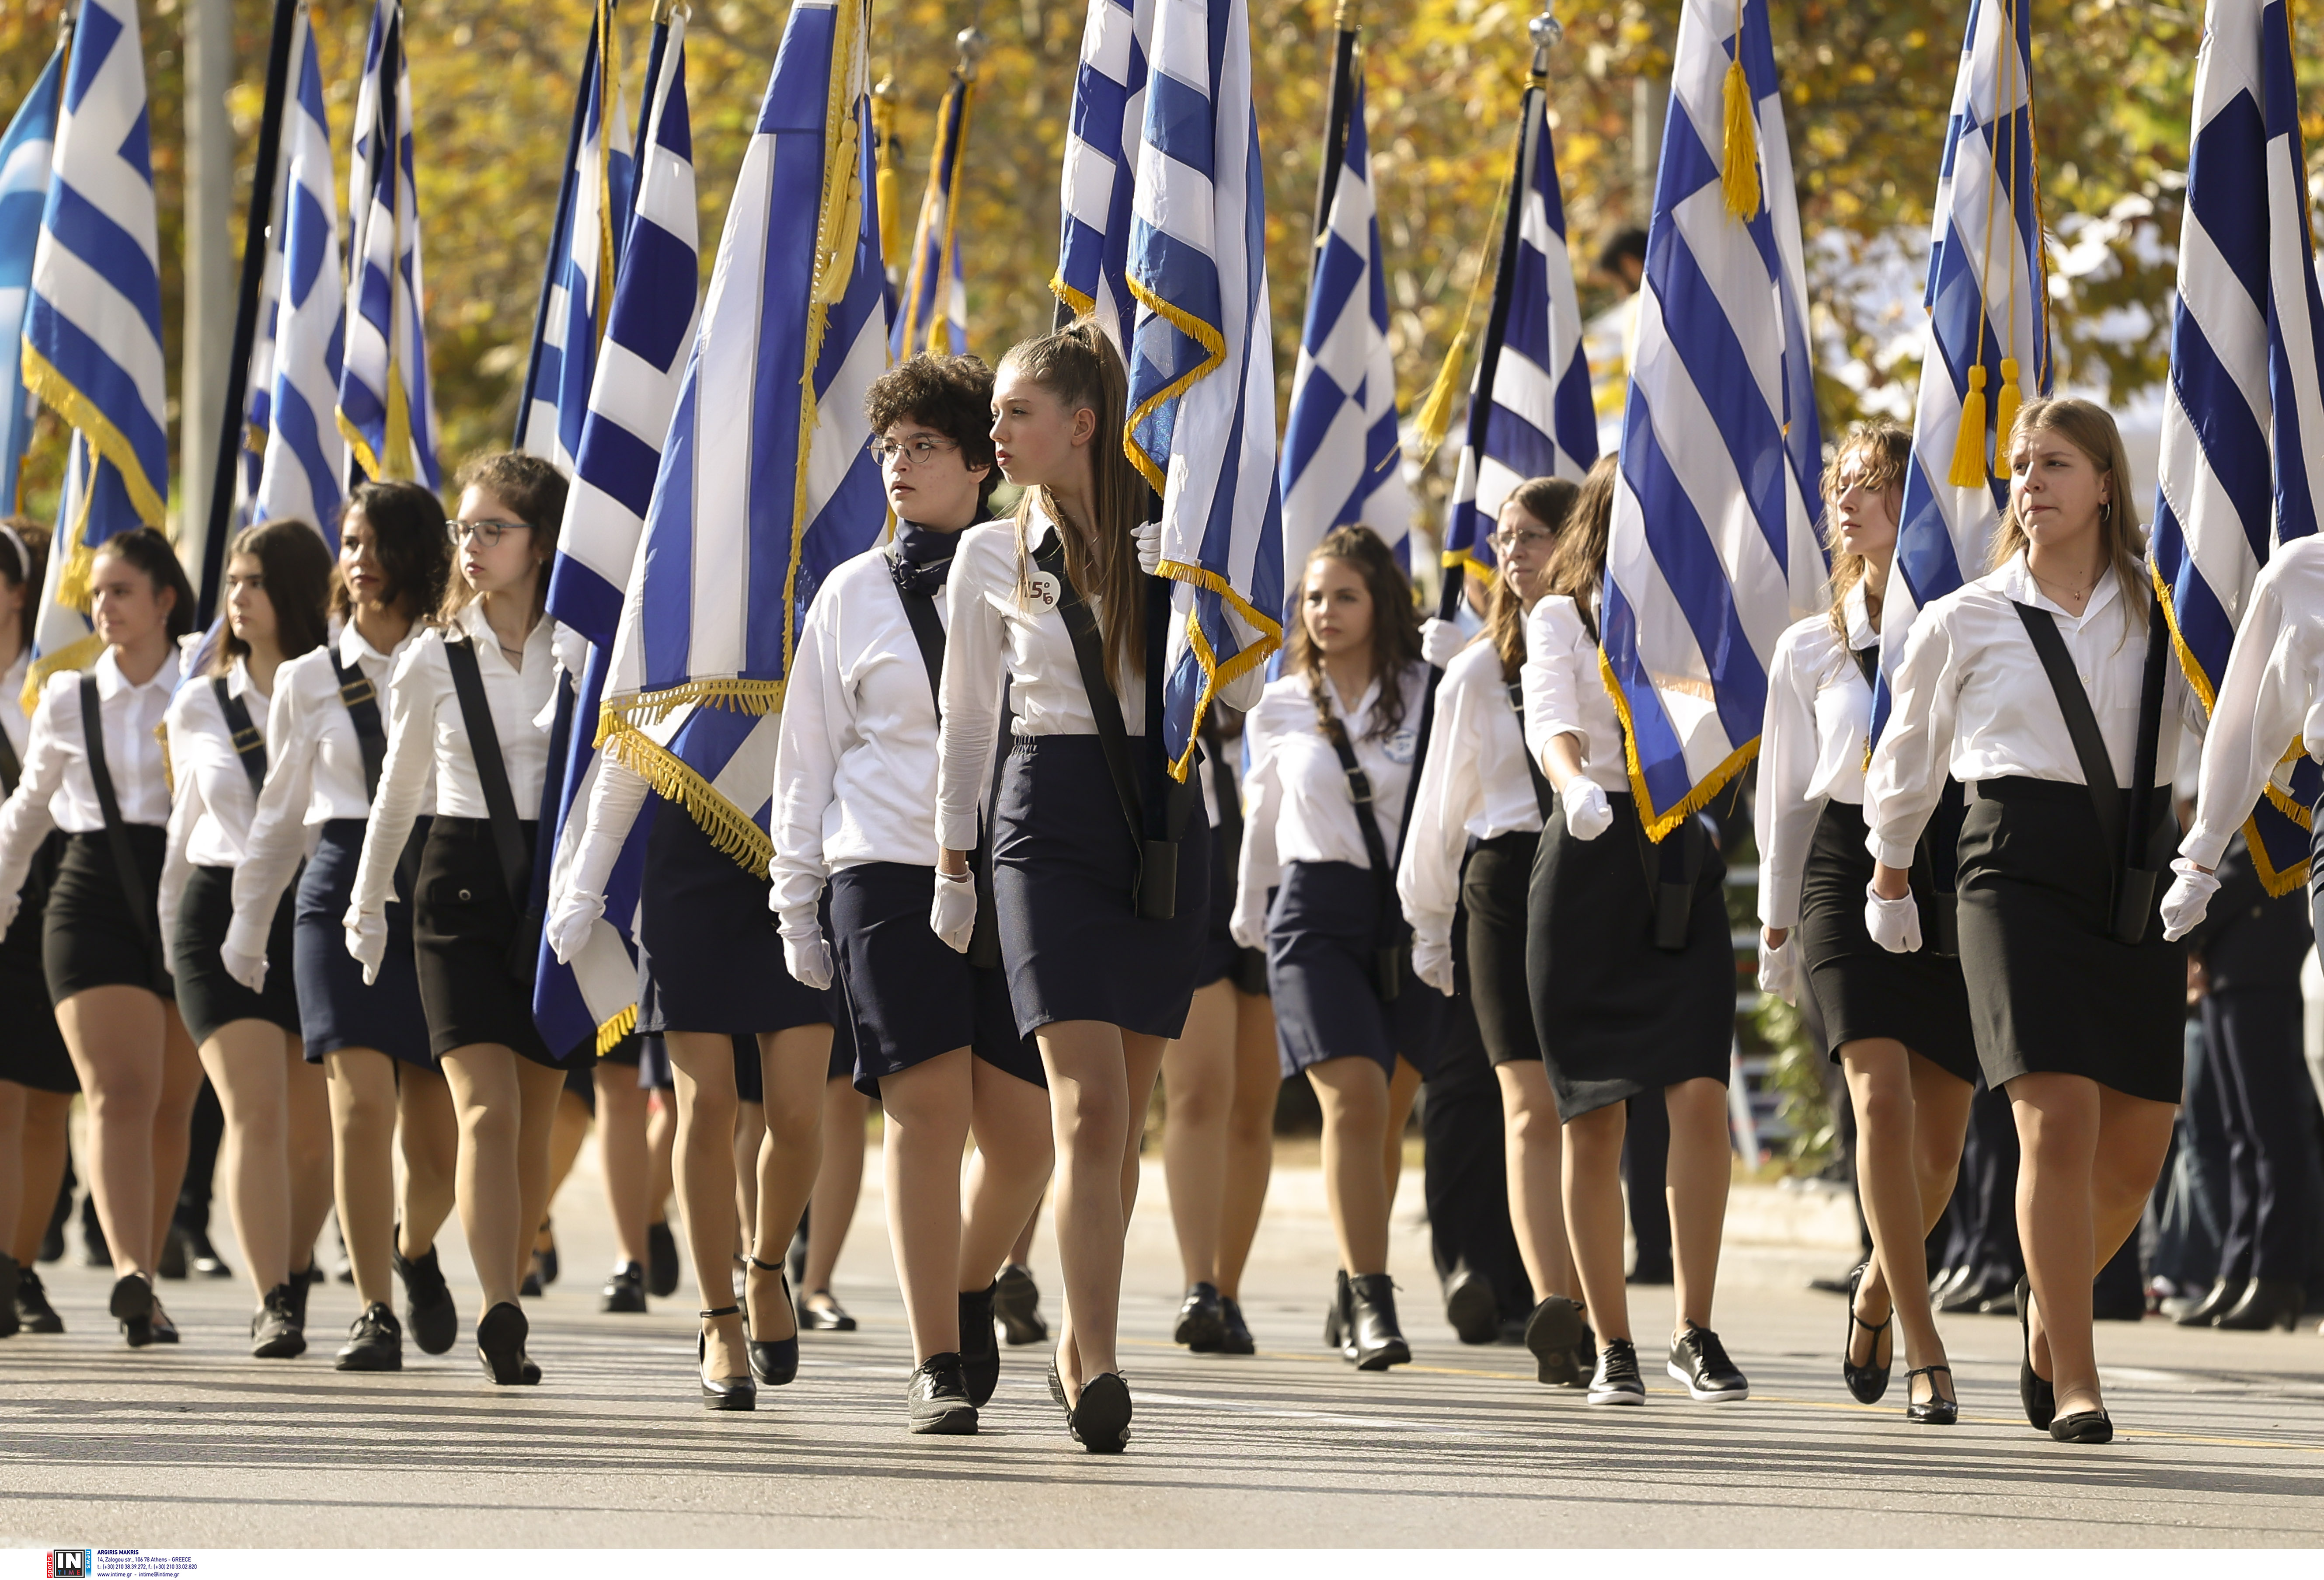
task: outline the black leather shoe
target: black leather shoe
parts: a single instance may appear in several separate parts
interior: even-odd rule
[[[1223,1336],[1220,1353],[1240,1355],[1255,1355],[1255,1342],[1237,1300],[1222,1296],[1221,1300]]]
[[[540,1272],[540,1258],[536,1252],[531,1264],[521,1283],[519,1293],[521,1299],[538,1299],[543,1295],[545,1286]]]
[[[407,1296],[404,1320],[420,1351],[430,1355],[446,1354],[456,1342],[459,1325],[456,1305],[440,1270],[437,1249],[432,1245],[418,1260],[407,1260],[399,1249],[392,1254],[392,1266],[403,1283]]]
[[[799,1327],[804,1331],[844,1332],[856,1330],[857,1321],[840,1305],[828,1289],[809,1291],[797,1301],[795,1309]]]
[[[601,1312],[608,1314],[644,1314],[648,1309],[645,1269],[639,1263],[631,1261],[617,1267],[610,1275],[601,1293]]]
[[[2036,1430],[2049,1429],[2055,1415],[2054,1388],[2051,1381],[2038,1376],[2032,1364],[2030,1345],[2030,1316],[2033,1304],[2029,1281],[2022,1276],[2015,1286],[2021,1327],[2021,1355],[2020,1383],[2021,1401],[2030,1425]]]
[[[109,1315],[121,1323],[127,1344],[134,1348],[143,1347],[155,1342],[152,1318],[156,1304],[151,1282],[143,1274],[125,1274],[115,1282],[108,1300]]]
[[[23,1271],[13,1256],[0,1252],[0,1338],[14,1337],[23,1327],[16,1298]]]
[[[1958,1401],[1938,1391],[1935,1382],[1935,1373],[1945,1373],[1949,1388],[1952,1382],[1950,1370],[1948,1364],[1938,1364],[1928,1367],[1911,1369],[1907,1373],[1908,1401],[1904,1418],[1911,1423],[1946,1426],[1958,1424]],[[1912,1378],[1928,1374],[1931,1378],[1932,1396],[1927,1401],[1910,1399]]]
[[[534,1264],[543,1287],[556,1282],[559,1277],[560,1266],[558,1253],[553,1232],[553,1218],[544,1218],[537,1236],[534,1254]],[[544,1238],[547,1242],[545,1245],[539,1243]]]
[[[401,1369],[401,1327],[389,1306],[375,1302],[365,1309],[350,1327],[348,1342],[337,1352],[334,1362],[335,1370],[353,1372],[394,1372]]]
[[[1539,1301],[1525,1324],[1524,1343],[1537,1361],[1537,1381],[1545,1385],[1570,1386],[1580,1379],[1576,1350],[1587,1331],[1583,1308],[1572,1299],[1552,1295]]]
[[[165,1236],[164,1243],[155,1272],[160,1278],[175,1281],[184,1280],[188,1276],[189,1259],[189,1236],[182,1225],[172,1222]]]
[[[1222,1306],[1216,1287],[1208,1281],[1198,1281],[1189,1289],[1179,1309],[1174,1330],[1174,1342],[1188,1348],[1192,1353],[1218,1353],[1223,1346],[1225,1336]]]
[[[1850,1275],[1848,1291],[1848,1318],[1843,1346],[1842,1376],[1851,1396],[1866,1405],[1877,1402],[1884,1395],[1889,1384],[1894,1354],[1887,1364],[1878,1364],[1880,1337],[1894,1322],[1893,1306],[1891,1318],[1876,1325],[1863,1322],[1856,1314],[1858,1294],[1869,1264],[1860,1264]],[[1859,1327],[1871,1336],[1872,1346],[1867,1364],[1859,1366],[1853,1362],[1853,1335]]]
[[[698,1377],[704,1408],[715,1411],[754,1411],[757,1385],[752,1375]],[[725,1307],[698,1311],[697,1316],[706,1321],[742,1314],[741,1305],[732,1304]],[[706,1332],[697,1335],[697,1372],[706,1361]]]
[[[747,1337],[748,1323],[746,1318],[747,1352],[752,1374],[757,1382],[769,1387],[787,1385],[796,1379],[798,1366],[798,1339],[796,1333],[786,1339],[762,1340]],[[749,1268],[778,1273],[780,1281],[780,1300],[786,1308],[791,1304],[788,1274],[783,1263],[769,1263],[753,1256],[745,1258]]]
[[[1349,1275],[1342,1270],[1335,1271],[1334,1294],[1327,1311],[1323,1337],[1325,1346],[1336,1351],[1351,1364],[1356,1358],[1351,1314],[1351,1294]]]
[[[988,1402],[996,1390],[1000,1371],[1000,1357],[993,1315],[993,1288],[990,1285],[981,1291],[961,1292],[958,1296],[958,1333],[963,1379],[970,1402],[980,1409]]]
[[[527,1379],[522,1375],[530,1323],[521,1307],[511,1301],[494,1304],[479,1321],[475,1333],[480,1363],[489,1379],[498,1386],[523,1385]]]
[[[189,1275],[212,1279],[230,1280],[235,1275],[224,1261],[209,1240],[205,1230],[189,1229]]]
[[[20,1268],[14,1300],[15,1310],[24,1332],[34,1334],[60,1334],[66,1331],[63,1322],[48,1300],[42,1282],[33,1267]]]
[[[1353,1276],[1349,1281],[1351,1301],[1349,1324],[1355,1364],[1360,1371],[1380,1371],[1410,1362],[1410,1351],[1398,1326],[1392,1280],[1385,1272]]]
[[[667,1221],[650,1223],[648,1226],[648,1258],[646,1267],[646,1289],[655,1298],[667,1298],[675,1292],[680,1281],[680,1263],[673,1233]]]
[[[2222,1279],[2215,1281],[2207,1293],[2192,1306],[2173,1318],[2176,1325],[2190,1327],[2209,1327],[2240,1300],[2250,1281]]]
[[[2007,1296],[2010,1292],[2008,1285],[1998,1278],[1978,1274],[1956,1285],[1932,1305],[1937,1312],[1951,1314],[1977,1312],[1985,1302]]]
[[[319,1270],[311,1263],[304,1272],[295,1272],[290,1274],[289,1281],[290,1311],[302,1332],[306,1325],[309,1297],[311,1288],[322,1280]]]
[[[1038,1311],[1039,1291],[1028,1267],[1013,1263],[1003,1266],[993,1287],[993,1313],[1001,1325],[1005,1342],[1013,1347],[1046,1341],[1048,1336],[1047,1327]]]
[[[2295,1281],[2255,1278],[2249,1282],[2235,1306],[2219,1316],[2213,1325],[2221,1330],[2262,1331],[2280,1327],[2286,1331],[2295,1331],[2305,1305],[2302,1286]]]
[[[1093,1454],[1119,1454],[1126,1448],[1130,1433],[1133,1403],[1124,1377],[1119,1373],[1105,1373],[1088,1380],[1069,1414],[1069,1428],[1074,1438]]]
[[[180,1342],[180,1333],[157,1298],[154,1301],[150,1324],[152,1344],[175,1346]]]
[[[254,1316],[251,1322],[252,1353],[254,1358],[296,1358],[307,1348],[302,1322],[291,1298],[290,1284],[279,1284],[266,1293],[260,1309]]]
[[[80,1211],[82,1250],[81,1265],[91,1268],[106,1268],[113,1265],[113,1260],[101,1221],[96,1208],[93,1191],[83,1196]]]
[[[1499,1337],[1499,1314],[1498,1300],[1489,1281],[1464,1265],[1457,1267],[1444,1287],[1446,1318],[1462,1344],[1476,1346],[1491,1344]]]
[[[2101,1445],[2112,1442],[2113,1429],[2109,1416],[2101,1409],[2058,1416],[2050,1422],[2048,1430],[2055,1441],[2085,1445]]]
[[[978,1428],[978,1412],[963,1376],[962,1355],[954,1351],[930,1356],[917,1367],[908,1385],[908,1412],[910,1432],[919,1435],[973,1435]]]
[[[1666,1254],[1655,1259],[1639,1261],[1627,1277],[1627,1283],[1649,1287],[1665,1287],[1673,1284],[1674,1273],[1671,1257]]]

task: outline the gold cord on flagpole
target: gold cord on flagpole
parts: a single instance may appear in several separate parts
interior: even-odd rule
[[[2009,434],[2022,403],[2016,342],[2021,238],[2017,235],[2018,162],[2030,152],[2017,134],[2015,107],[2010,105],[2007,126],[2010,146],[2008,170],[2009,218],[2012,228],[2007,299],[2007,341],[2000,365],[2001,385],[1994,408],[1994,449],[1992,476],[2006,482],[2013,475],[2008,453]],[[2008,75],[2011,84],[2017,84],[2024,64],[2017,51],[2015,20],[2017,0],[2004,0],[2003,23],[2008,32]],[[2032,115],[2030,86],[2025,93],[2027,116]]]
[[[1980,136],[1987,151],[1985,218],[1978,272],[1978,305],[1968,391],[1964,398],[1948,474],[1949,484],[1960,488],[1981,487],[1988,482],[1987,455],[1987,399],[1984,390],[1989,376],[1983,359],[1984,340],[1989,326],[1989,280],[1997,190],[2000,181],[1997,129],[1990,142]],[[1997,128],[2005,90],[2000,71],[1997,69],[1994,78],[1992,111],[1986,126]],[[2014,28],[2010,28],[2008,46],[2013,52],[2015,47]],[[1969,59],[1974,61],[1975,38],[1969,39]],[[2006,0],[2003,27],[2009,27]]]
[[[1733,51],[1723,85],[1723,136],[1721,183],[1727,209],[1735,218],[1748,224],[1758,212],[1762,196],[1758,168],[1756,110],[1747,74],[1742,63],[1747,0],[1737,0]]]

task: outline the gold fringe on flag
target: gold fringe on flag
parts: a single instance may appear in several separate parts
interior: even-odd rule
[[[610,1053],[621,1041],[635,1029],[638,1017],[638,1006],[633,1003],[599,1026],[596,1033],[596,1052],[602,1057]]]
[[[1982,486],[1987,482],[1986,457],[1987,399],[1984,391],[1987,372],[1981,363],[1969,369],[1969,390],[1964,399],[1948,481],[1952,486],[1965,488]]]

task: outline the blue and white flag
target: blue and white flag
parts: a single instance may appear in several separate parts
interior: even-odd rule
[[[24,384],[81,436],[88,472],[51,547],[56,597],[65,608],[86,612],[94,548],[108,537],[142,526],[163,527],[169,476],[156,213],[152,174],[148,102],[135,0],[83,0],[74,36],[22,338]],[[38,657],[55,661],[62,655],[42,648]]]
[[[1984,573],[1987,553],[2007,496],[2006,435],[2022,400],[2049,394],[2052,372],[2046,318],[2046,275],[2037,202],[2036,145],[2031,88],[2031,7],[2022,0],[1972,0],[1934,204],[1926,305],[1929,325],[1895,561],[1883,604],[1881,684],[1873,719],[1876,733],[1885,724],[1889,701],[1885,679],[1897,666],[1918,611]]]
[[[975,85],[973,77],[956,69],[939,107],[937,133],[911,250],[901,314],[895,327],[891,353],[899,361],[921,353],[958,355],[967,351],[967,306],[958,225],[964,173],[965,143]]]
[[[1765,0],[1686,0],[1674,50],[1674,72],[1638,307],[1637,347],[1626,404],[1601,619],[1601,655],[1626,730],[1628,776],[1646,831],[1658,841],[1736,776],[1756,752],[1766,695],[1766,666],[1783,630],[1823,606],[1827,565],[1821,543],[1821,447],[1796,198]]]
[[[357,464],[373,478],[418,480],[433,490],[441,484],[422,311],[425,297],[414,161],[409,73],[404,50],[401,0],[376,0],[358,92],[349,195],[349,303],[345,363],[337,396],[337,422]]]
[[[588,408],[600,340],[605,332],[622,248],[630,225],[634,169],[632,151],[622,143],[629,116],[623,96],[613,0],[599,0],[583,64],[568,152],[525,384],[520,401],[516,448],[547,460],[570,476]]]
[[[315,524],[336,548],[348,448],[333,416],[344,363],[346,314],[335,175],[322,75],[307,5],[297,11],[291,56],[295,75],[285,113],[275,218],[270,233],[262,324],[266,346],[263,389],[253,388],[244,443],[259,462],[249,501],[248,519],[298,519]],[[253,384],[262,376],[258,354],[254,353]]]
[[[1489,577],[1495,564],[1491,543],[1501,510],[1515,489],[1533,477],[1554,476],[1578,482],[1600,455],[1597,420],[1567,235],[1545,89],[1536,83],[1526,94],[1520,178],[1513,186],[1519,209],[1506,315],[1495,337],[1490,325],[1470,393],[1471,411],[1447,519],[1442,561]]]
[[[1408,569],[1412,500],[1403,477],[1383,261],[1369,152],[1362,59],[1354,60],[1344,152],[1323,233],[1317,240],[1301,347],[1293,381],[1280,465],[1285,582],[1295,584],[1310,552],[1333,528],[1355,523],[1371,527]]]
[[[880,248],[864,11],[857,0],[796,0],[732,199],[621,615],[599,740],[690,813],[744,869],[762,876],[772,851],[766,824],[777,720],[799,619],[828,571],[876,542],[888,514],[861,415],[867,387],[886,369],[890,324]]]
[[[1095,318],[1119,346],[1125,342],[1135,309],[1125,278],[1139,148],[1146,116],[1149,48],[1156,12],[1156,0],[1091,0],[1071,105],[1066,148],[1062,168],[1060,259],[1050,289],[1076,313]]]
[[[0,140],[0,517],[17,513],[20,472],[30,439],[36,408],[23,382],[22,342],[35,253],[39,243],[62,98],[66,51],[62,44],[53,52]]]
[[[2209,709],[2254,583],[2275,547],[2317,531],[2324,468],[2324,308],[2316,271],[2289,5],[2282,0],[2210,0],[2196,75],[2192,139],[2180,245],[2169,390],[2162,427],[2159,493],[2152,537],[2153,572],[2189,683]],[[2256,868],[2272,893],[2287,893],[2309,880],[2310,811],[2324,776],[2295,742],[2244,830]]]

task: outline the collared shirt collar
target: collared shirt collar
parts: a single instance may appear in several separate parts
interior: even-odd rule
[[[1847,630],[1848,646],[1852,652],[1878,645],[1880,633],[1871,623],[1868,608],[1868,597],[1865,583],[1860,578],[1844,597],[1842,611]]]
[[[2077,627],[2102,612],[2111,603],[2121,596],[2111,564],[2103,568],[2083,611],[2079,615],[2070,612],[2048,596],[2032,572],[2024,550],[2020,550],[1993,578],[1996,588],[2013,601],[2048,611],[2055,619]]]
[[[404,637],[392,651],[381,652],[362,636],[354,620],[349,619],[344,624],[336,640],[336,648],[341,663],[349,667],[356,666],[365,657],[389,662],[403,651],[422,629],[421,623],[416,620],[408,628]]]
[[[130,684],[119,668],[114,649],[107,646],[93,666],[100,701],[109,701],[124,691],[142,691],[159,688],[166,693],[174,691],[182,675],[183,655],[174,648],[148,681],[140,685]]]
[[[462,607],[456,618],[457,622],[482,651],[488,652],[506,666],[506,661],[500,650],[499,638],[486,620],[483,597],[475,597]],[[554,629],[554,622],[545,614],[535,620],[526,636],[523,645],[528,666],[532,661],[536,644],[546,647]]]

